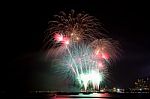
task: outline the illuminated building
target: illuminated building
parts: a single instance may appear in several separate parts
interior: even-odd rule
[[[144,77],[146,78],[142,78],[136,79],[138,80],[134,82],[134,87],[133,91],[150,91],[150,77]]]

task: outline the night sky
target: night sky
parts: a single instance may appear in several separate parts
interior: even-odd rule
[[[109,79],[112,86],[123,88],[130,87],[133,83],[133,81],[140,77],[150,76],[150,43],[149,35],[150,31],[149,26],[150,21],[149,14],[149,6],[147,2],[112,2],[104,2],[97,0],[84,0],[80,1],[74,0],[61,2],[56,0],[53,2],[50,0],[51,2],[15,2],[8,2],[4,3],[5,7],[3,8],[2,15],[2,26],[3,26],[2,30],[4,30],[1,34],[2,39],[1,56],[2,59],[0,72],[1,74],[1,82],[0,89],[5,90],[13,90],[11,89],[20,90],[31,90],[32,88],[39,89],[42,87],[48,89],[50,81],[50,77],[48,61],[43,58],[45,54],[42,48],[43,45],[44,33],[48,26],[48,21],[52,20],[54,14],[58,14],[60,10],[61,11],[69,11],[73,9],[77,12],[85,11],[87,13],[99,19],[103,23],[103,27],[108,31],[107,35],[115,40],[118,40],[120,43],[122,51],[119,60],[115,63],[111,69],[110,77]]]

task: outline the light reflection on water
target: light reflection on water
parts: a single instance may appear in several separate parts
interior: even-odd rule
[[[97,93],[85,94],[81,93],[78,95],[57,95],[51,99],[88,99],[86,98],[95,99],[110,99],[111,95],[107,93]]]

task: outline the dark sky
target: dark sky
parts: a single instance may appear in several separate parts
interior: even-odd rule
[[[32,81],[36,74],[37,79],[36,79],[38,83],[36,87],[43,86],[48,86],[46,82],[52,82],[45,80],[49,78],[49,71],[48,62],[43,59],[44,55],[42,49],[44,36],[44,32],[48,26],[48,21],[52,19],[53,15],[58,13],[60,11],[70,11],[71,8],[78,12],[84,11],[97,18],[104,24],[104,28],[108,31],[107,35],[112,38],[119,41],[121,46],[122,52],[119,60],[115,63],[113,67],[111,67],[111,71],[109,79],[110,79],[111,85],[119,87],[127,87],[131,86],[134,80],[139,77],[144,77],[150,75],[150,46],[149,31],[150,33],[149,24],[150,20],[149,15],[149,6],[147,2],[113,2],[113,0],[108,2],[103,2],[99,0],[88,0],[90,1],[84,0],[80,1],[74,0],[66,1],[62,0],[61,2],[57,0],[53,1],[49,0],[52,2],[8,2],[4,3],[2,18],[2,23],[4,32],[1,32],[2,36],[2,49],[1,53],[2,63],[0,71],[1,71],[1,80],[2,78],[1,87],[2,90],[8,90],[13,88],[25,90],[32,89],[31,86],[35,85],[36,81]]]

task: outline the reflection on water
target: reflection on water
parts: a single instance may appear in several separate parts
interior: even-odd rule
[[[150,93],[128,93],[130,92],[126,93],[77,93],[79,92],[75,93],[63,93],[60,92],[56,93],[32,93],[28,94],[14,93],[5,93],[1,95],[0,94],[0,99],[89,99],[87,98],[94,99],[150,99]]]
[[[111,97],[111,95],[107,93],[97,93],[85,94],[81,93],[78,95],[56,95],[51,99],[88,99],[86,98],[94,99],[98,99],[102,98],[103,99],[107,99]]]

